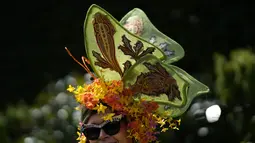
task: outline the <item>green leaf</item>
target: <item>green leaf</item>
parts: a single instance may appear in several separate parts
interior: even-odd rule
[[[92,5],[89,9],[84,23],[84,31],[85,47],[87,56],[90,61],[92,69],[98,77],[104,77],[105,80],[120,80],[122,75],[121,74],[124,70],[124,64],[128,59],[132,65],[135,63],[135,59],[131,59],[130,55],[125,55],[122,50],[118,48],[122,43],[122,36],[124,35],[130,40],[130,44],[133,45],[138,41],[142,43],[144,48],[150,47],[154,47],[155,50],[153,54],[155,54],[159,59],[163,60],[166,58],[162,51],[150,43],[139,37],[133,34],[126,29],[112,16],[106,11],[100,7],[96,5]],[[100,54],[108,62],[113,65],[113,68],[111,69],[96,65],[95,62],[99,62],[95,56],[93,56],[93,51]],[[101,21],[95,21],[100,23],[94,27],[93,24],[93,19],[94,21],[96,16],[100,15],[107,19],[107,23],[102,24]],[[112,69],[117,69],[117,66],[121,68],[117,71]],[[101,44],[101,50],[98,45],[98,44]],[[117,63],[113,60],[111,60],[115,58]],[[103,49],[105,53],[101,53]],[[114,44],[113,46],[112,41]]]
[[[178,98],[174,98],[174,100],[169,100],[168,96],[164,93],[162,93],[156,96],[154,96],[142,93],[138,94],[135,98],[137,100],[140,98],[144,98],[149,101],[153,100],[159,103],[160,107],[158,111],[159,111],[159,113],[163,115],[167,112],[171,114],[167,115],[171,117],[176,117],[181,115],[187,110],[191,103],[194,98],[199,95],[209,92],[209,88],[205,85],[198,81],[190,75],[183,70],[175,66],[163,63],[163,62],[153,55],[148,55],[142,58],[127,71],[123,78],[125,86],[127,87],[131,87],[136,83],[139,78],[139,76],[148,74],[153,68],[153,71],[158,70],[162,71],[162,70],[158,68],[156,69],[152,67],[148,67],[148,63],[150,63],[150,65],[155,65],[159,63],[166,70],[169,75],[169,77],[165,76],[165,79],[172,77],[176,80],[179,91],[181,96],[181,100]],[[156,85],[162,83],[156,83],[153,80],[152,84]],[[171,85],[165,84],[165,86],[169,86],[170,89]],[[167,82],[167,80],[163,80],[160,82]],[[146,86],[148,84],[145,81],[141,83],[145,83]]]
[[[132,10],[123,17],[120,22],[125,27],[145,40],[151,43],[157,47],[163,52],[164,52],[166,57],[165,62],[167,64],[175,62],[179,60],[183,57],[185,53],[182,47],[175,41],[158,30],[151,22],[147,16],[142,10],[138,8],[135,8]]]

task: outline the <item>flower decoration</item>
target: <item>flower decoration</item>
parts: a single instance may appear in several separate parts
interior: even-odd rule
[[[80,85],[74,87],[70,85],[67,90],[73,94],[80,107],[83,106],[90,110],[95,110],[98,114],[103,113],[108,109],[114,111],[114,113],[109,113],[103,117],[103,120],[112,121],[115,114],[122,114],[128,119],[128,129],[129,137],[133,138],[141,143],[147,143],[158,140],[156,137],[158,133],[167,131],[169,129],[178,129],[181,119],[176,120],[174,117],[178,117],[186,111],[194,97],[201,94],[209,91],[208,87],[198,81],[179,68],[169,64],[169,58],[160,47],[157,47],[145,39],[139,36],[141,32],[137,32],[133,33],[129,31],[117,21],[107,12],[103,9],[96,5],[92,5],[88,11],[84,26],[86,52],[88,58],[82,57],[83,64],[79,62],[72,56],[70,52],[66,49],[70,56],[88,72],[94,79],[92,83]],[[148,22],[143,24],[139,16],[129,18],[129,22],[147,27]],[[175,54],[178,58],[182,57],[182,49],[178,49]],[[79,133],[78,141],[83,142],[85,138],[84,134]],[[95,73],[94,76],[86,64],[90,65]],[[147,32],[140,27],[142,33]],[[156,130],[158,126],[162,129],[160,131]],[[79,106],[75,109],[81,109]],[[84,124],[82,122],[80,126]]]
[[[84,134],[80,132],[77,132],[78,138],[75,140],[80,141],[77,143],[86,143],[86,138]],[[79,127],[78,130],[80,130]]]
[[[143,23],[142,19],[137,16],[131,16],[133,17],[129,17],[127,20],[126,25],[125,23],[124,27],[134,34],[139,35],[141,35],[143,31]]]
[[[135,101],[133,97],[134,95],[129,88],[124,88],[122,80],[117,81],[115,80],[106,82],[102,79],[95,79],[93,83],[86,85],[74,87],[69,85],[68,91],[73,93],[76,101],[80,103],[79,106],[84,106],[91,110],[95,110],[99,113],[104,113],[107,108],[111,107],[111,110],[113,110],[119,114],[125,115],[129,121],[128,126],[129,137],[133,137],[137,140],[142,143],[147,143],[156,140],[156,133],[157,135],[156,128],[158,124],[159,124],[163,131],[169,129],[164,126],[168,121],[169,123],[173,120],[169,119],[164,119],[157,115],[157,110],[159,106],[156,102],[150,101],[151,102],[146,101],[141,98],[139,101]],[[105,120],[112,120],[112,118],[115,114],[113,112],[102,117]],[[82,143],[85,139],[84,135],[79,133],[79,137],[80,143]],[[171,128],[177,127],[178,125],[176,122],[174,126],[175,127],[169,126]],[[106,104],[107,106],[103,105],[102,103]]]

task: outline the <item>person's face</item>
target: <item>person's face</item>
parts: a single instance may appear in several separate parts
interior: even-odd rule
[[[99,137],[97,140],[89,140],[89,143],[132,143],[132,140],[129,138],[127,138],[127,126],[122,120],[120,123],[120,128],[119,132],[114,135],[111,136],[105,133],[106,132],[102,129],[101,129]],[[89,119],[87,123],[87,125],[93,124],[95,125],[99,125],[105,122],[102,118],[102,117],[108,113],[110,113],[108,112],[105,114],[93,114]]]

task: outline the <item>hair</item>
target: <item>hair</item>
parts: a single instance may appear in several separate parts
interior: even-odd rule
[[[81,120],[83,124],[86,124],[91,116],[98,113],[97,112],[96,110],[92,110],[88,109],[84,106],[82,106],[81,111]],[[123,118],[124,123],[126,123],[127,125],[128,122],[126,117]],[[132,139],[134,143],[136,143],[134,139],[135,138]],[[88,139],[86,142],[87,143],[89,143]]]
[[[95,110],[90,110],[83,106],[82,105],[81,114],[81,119],[82,123],[86,124],[88,121],[90,117],[91,116],[97,113],[97,111]]]
[[[88,109],[84,106],[82,106],[81,109],[81,119],[82,123],[86,124],[88,121],[91,115],[95,114],[98,112],[95,110],[90,110]],[[86,143],[89,143],[88,139],[87,141],[86,139]]]

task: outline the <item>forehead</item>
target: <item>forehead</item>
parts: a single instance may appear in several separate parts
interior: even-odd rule
[[[109,113],[112,113],[108,110],[105,111],[107,112],[98,114],[97,113],[90,116],[88,120],[87,124],[100,124],[105,121],[101,118],[104,116]]]
[[[99,124],[103,122],[105,120],[102,119],[103,115],[104,114],[96,114],[98,113],[94,114],[90,116],[88,121],[87,124]]]

